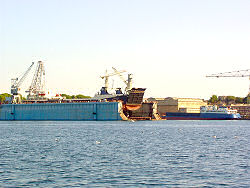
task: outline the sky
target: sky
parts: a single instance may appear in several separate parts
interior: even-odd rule
[[[52,93],[82,94],[92,96],[104,85],[104,81],[99,77],[105,74],[106,69],[112,73],[112,66],[119,70],[124,70],[128,72],[123,74],[125,78],[127,73],[133,73],[133,86],[146,88],[145,97],[175,97],[208,99],[213,95],[230,95],[244,97],[248,94],[249,82],[248,78],[206,78],[207,74],[250,69],[250,0],[244,0],[144,0],[20,0],[0,0],[0,93],[10,92],[10,79],[19,76],[26,71],[32,62],[43,61],[46,69],[46,89]],[[110,86],[117,87],[125,87],[123,82],[116,75],[110,78]],[[21,87],[23,93],[31,83],[33,73],[30,73]]]

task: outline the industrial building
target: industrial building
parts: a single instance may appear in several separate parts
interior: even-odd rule
[[[160,115],[164,115],[167,112],[183,112],[194,113],[198,113],[200,112],[200,108],[201,106],[205,106],[208,104],[203,99],[191,98],[182,98],[168,97],[166,98],[150,98],[146,99],[146,101],[151,102],[156,102],[157,104],[157,108],[158,112]]]
[[[250,120],[250,105],[248,104],[237,104],[235,105],[231,105],[232,108],[236,109],[239,114],[241,115],[242,119],[245,119]]]

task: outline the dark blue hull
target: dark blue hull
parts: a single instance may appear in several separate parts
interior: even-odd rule
[[[165,118],[169,120],[230,120],[239,119],[241,118],[239,114],[235,114],[219,113],[214,112],[210,113],[187,113],[171,112],[167,112]]]

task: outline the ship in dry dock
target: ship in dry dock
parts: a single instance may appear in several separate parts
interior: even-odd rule
[[[30,86],[27,91],[27,100],[22,101],[19,93],[21,85],[31,70],[35,63],[32,64],[23,75],[19,78],[12,79],[11,90],[12,97],[11,104],[0,104],[0,120],[65,120],[71,120],[90,121],[94,120],[98,121],[100,120],[104,121],[117,120],[129,120],[133,110],[137,110],[142,106],[144,93],[146,89],[144,88],[132,88],[132,75],[128,73],[128,79],[124,81],[126,85],[126,89],[123,93],[120,88],[116,89],[116,92],[111,94],[108,90],[108,78],[112,75],[117,75],[121,76],[122,71],[118,71],[113,67],[114,71],[111,75],[106,73],[101,79],[105,79],[105,85],[101,89],[99,93],[92,98],[86,99],[82,99],[46,98],[44,89],[45,71],[43,62],[40,60],[37,64],[36,70]]]

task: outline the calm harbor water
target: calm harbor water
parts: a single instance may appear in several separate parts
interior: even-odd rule
[[[0,122],[0,187],[158,187],[250,187],[250,121],[152,121],[122,122],[117,122]]]

